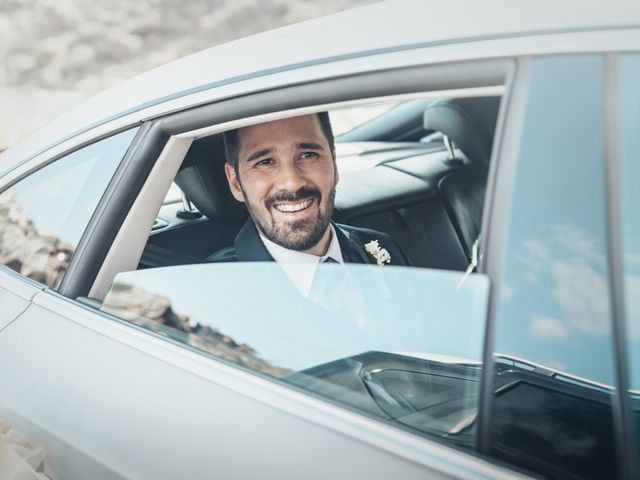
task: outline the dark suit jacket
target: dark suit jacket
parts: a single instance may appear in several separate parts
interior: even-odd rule
[[[406,257],[398,245],[386,234],[373,230],[348,226],[333,223],[344,260],[348,263],[376,263],[375,258],[365,251],[364,245],[373,240],[378,240],[380,247],[387,249],[391,257],[389,265],[410,265]],[[245,223],[236,237],[234,245],[223,249],[208,257],[205,261],[214,262],[226,262],[241,261],[245,262],[262,261],[274,261],[262,241],[252,220],[249,218]]]

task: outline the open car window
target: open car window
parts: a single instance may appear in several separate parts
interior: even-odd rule
[[[135,271],[114,268],[116,275],[94,289],[101,310],[173,342],[404,429],[471,450],[476,443],[482,363],[489,285],[488,277],[478,271],[478,248],[494,133],[503,90],[502,86],[466,90],[459,98],[439,95],[413,100],[363,103],[368,117],[353,123],[349,136],[336,136],[336,156],[329,161],[340,180],[321,192],[324,200],[335,187],[335,204],[330,216],[333,239],[338,241],[344,264],[283,264],[250,258],[258,250],[265,251],[254,226],[252,240],[261,245],[249,256],[224,254],[239,245],[242,232],[252,228],[248,208],[230,188],[224,133],[214,125],[172,137],[160,158],[165,164],[156,171],[170,192],[150,201],[162,202]],[[274,113],[275,122],[322,115],[324,111]],[[266,170],[284,158],[262,153],[254,161]],[[119,233],[129,247],[141,229],[131,228],[128,234]],[[150,204],[141,193],[133,207]],[[297,271],[306,279],[305,287],[294,280]],[[328,111],[332,119],[347,109]],[[249,119],[249,126],[263,126],[255,119]],[[316,158],[306,152],[297,159]],[[264,198],[253,203],[262,209]]]
[[[463,271],[472,263],[474,245],[480,236],[490,157],[501,98],[496,89],[492,94],[475,97],[441,97],[402,101],[373,102],[362,106],[336,109],[328,112],[331,119],[359,109],[375,111],[376,115],[354,129],[351,136],[336,135],[336,166],[339,174],[332,220],[339,224],[375,230],[391,236],[405,254],[412,266]],[[246,206],[232,197],[225,173],[226,158],[222,132],[195,138],[179,169],[142,254],[138,268],[149,268],[205,261],[217,252],[231,246],[248,217]],[[182,191],[188,200],[186,208],[179,200]],[[420,141],[426,137],[434,139],[428,142]]]

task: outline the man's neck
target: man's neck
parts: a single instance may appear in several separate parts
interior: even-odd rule
[[[311,254],[320,257],[325,255],[328,249],[331,242],[331,230],[330,226],[328,226],[322,238],[316,245],[311,248],[307,250],[303,251],[303,253]]]

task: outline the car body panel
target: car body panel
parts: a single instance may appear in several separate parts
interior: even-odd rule
[[[23,312],[27,309],[31,300],[39,291],[43,290],[43,286],[21,276],[13,271],[3,266],[0,269],[0,302],[2,315],[0,318],[0,332]]]
[[[516,478],[512,472],[458,452],[344,410],[246,372],[219,363],[115,321],[105,322],[105,318],[55,294],[41,293],[27,311],[0,334],[0,363],[19,362],[15,368],[1,370],[3,389],[7,392],[0,407],[0,417],[39,438],[58,464],[61,478],[115,478],[204,478],[215,472],[223,477],[250,478],[278,471],[281,478],[320,478],[348,476],[382,478],[396,475],[406,478]],[[260,452],[259,461],[238,462],[239,447],[248,452]],[[42,375],[43,364],[60,372],[57,376]],[[305,438],[303,443],[280,442],[290,437]],[[157,455],[171,455],[171,462],[158,461]],[[20,341],[30,337],[28,350]],[[280,441],[272,436],[279,431]]]

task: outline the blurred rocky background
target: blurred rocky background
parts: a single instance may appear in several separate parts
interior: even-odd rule
[[[129,2],[121,0],[0,0],[0,150],[9,146],[86,98],[112,85],[158,65],[206,48],[251,34],[365,4],[372,0],[141,0]]]
[[[239,343],[234,339],[218,330],[211,319],[202,319],[205,323],[200,323],[199,319],[175,311],[169,299],[149,292],[138,287],[116,283],[110,290],[104,300],[101,309],[153,331],[163,336],[169,337],[228,361],[271,376],[281,376],[291,371],[270,363],[262,358],[250,345]]]

